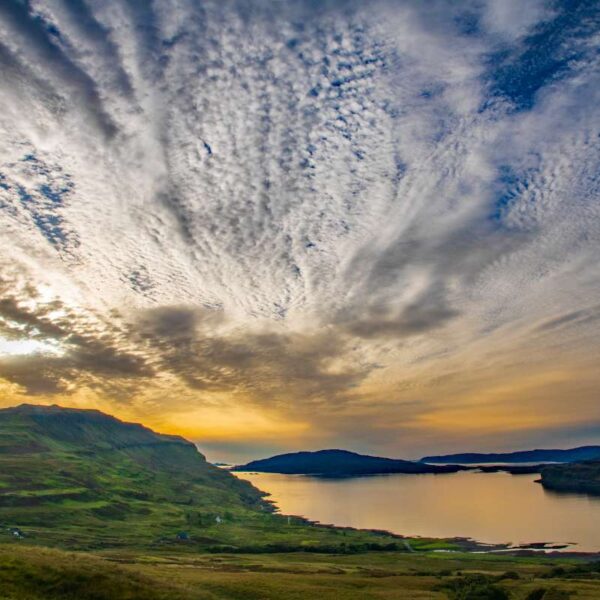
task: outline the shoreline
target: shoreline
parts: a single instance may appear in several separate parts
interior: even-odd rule
[[[285,517],[300,520],[310,525],[331,529],[367,532],[403,541],[407,546],[408,552],[438,552],[457,553],[464,552],[476,554],[494,554],[519,557],[536,556],[590,559],[600,559],[600,550],[577,550],[577,543],[565,543],[532,541],[519,543],[515,545],[504,542],[483,542],[473,538],[458,535],[450,537],[432,537],[425,535],[411,535],[380,528],[358,527],[347,525],[337,525],[333,523],[325,523],[300,515],[284,514],[274,500],[267,499],[276,512]],[[350,477],[322,477],[312,474],[297,474],[275,473],[259,471],[236,471],[234,475],[283,475],[287,477],[303,477],[319,479],[347,479]],[[453,545],[457,548],[434,548],[423,550],[409,548],[411,540],[419,540],[425,543]],[[506,472],[511,475],[517,475],[521,473],[512,473],[507,469],[481,470],[474,468],[467,471],[486,473]],[[389,473],[352,476],[352,478],[398,475]],[[272,493],[261,490],[265,493],[265,498],[272,497]],[[439,475],[429,473],[423,475]],[[532,483],[539,483],[538,479]],[[522,473],[529,475],[534,473]]]

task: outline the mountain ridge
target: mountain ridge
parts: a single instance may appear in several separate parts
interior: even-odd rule
[[[449,473],[459,471],[462,467],[450,465],[444,466],[425,465],[417,462],[366,455],[342,449],[326,449],[315,451],[305,451],[283,454],[257,460],[241,465],[234,466],[231,471],[251,471],[290,474],[316,475],[338,477],[345,476],[396,473],[416,474],[423,473]]]
[[[421,458],[419,462],[428,463],[453,464],[502,463],[537,462],[575,462],[600,458],[600,446],[592,445],[588,445],[565,449],[538,449],[499,453],[481,453],[473,452],[426,456]]]
[[[39,405],[24,403],[13,407],[0,409],[0,414],[28,417],[34,421],[47,427],[57,424],[76,426],[93,423],[97,425],[101,424],[111,427],[119,427],[123,430],[127,430],[129,435],[133,433],[137,436],[160,443],[176,443],[192,446],[197,449],[193,443],[178,435],[159,433],[140,423],[125,421],[96,409],[62,407],[58,405]]]

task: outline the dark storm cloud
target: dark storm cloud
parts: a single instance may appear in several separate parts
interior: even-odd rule
[[[64,332],[60,324],[56,323],[47,316],[53,312],[63,308],[63,304],[59,301],[55,301],[34,312],[22,307],[22,303],[14,297],[9,296],[5,296],[0,299],[0,316],[3,321],[2,326],[2,334],[10,337],[19,336],[23,330],[27,336],[38,336],[47,338],[60,339],[64,337]]]
[[[178,307],[163,307],[142,313],[132,330],[132,335],[141,337],[149,347],[159,351],[161,369],[176,374],[192,388],[201,390],[245,392],[265,403],[309,402],[318,399],[335,402],[337,398],[351,392],[375,366],[346,362],[341,366],[332,363],[345,357],[350,345],[349,338],[332,329],[310,334],[266,331],[232,331],[215,335],[214,329],[223,319],[222,313],[205,309]]]
[[[297,402],[310,403],[318,400],[333,404],[342,399],[366,377],[373,367],[367,365],[347,364],[334,369],[331,363],[345,356],[349,343],[343,338],[330,331],[315,335],[291,334],[247,334],[239,337],[204,340],[198,343],[198,368],[213,373],[217,384],[230,386],[234,389],[244,389],[262,401],[293,405]],[[189,384],[203,386],[206,380],[199,380],[192,374]]]
[[[59,301],[36,305],[31,309],[31,300],[36,298],[33,293],[31,297],[19,297],[4,295],[0,300],[0,335],[6,339],[19,340],[37,340],[43,343],[53,341],[56,353],[35,352],[29,355],[7,356],[0,358],[0,376],[22,386],[31,394],[63,392],[72,381],[86,381],[89,385],[102,386],[103,380],[149,377],[154,373],[143,357],[122,349],[123,340],[114,326],[100,327],[91,324],[77,313],[70,311]]]
[[[348,280],[358,280],[358,302],[339,311],[335,322],[354,335],[365,338],[402,338],[435,330],[462,316],[463,310],[456,298],[457,287],[469,288],[486,269],[516,252],[532,238],[528,232],[498,232],[488,223],[482,223],[478,214],[457,223],[449,223],[442,235],[437,231],[430,231],[427,224],[418,225],[386,248],[373,250],[366,248],[348,267]],[[425,283],[412,299],[401,302],[389,290],[401,295],[403,286],[409,285],[415,268],[423,272]]]
[[[143,312],[137,324],[137,329],[142,337],[151,338],[155,344],[176,342],[195,339],[197,327],[206,322],[218,322],[222,316],[218,313],[214,313],[208,310],[176,306],[165,306]]]
[[[345,329],[350,333],[362,338],[395,338],[400,339],[408,336],[425,333],[443,326],[447,322],[460,315],[459,311],[449,307],[442,291],[436,296],[431,289],[415,302],[404,307],[399,314],[394,315],[392,310],[388,307],[370,307],[367,312],[359,315],[354,314],[346,319]]]
[[[0,300],[1,335],[8,339],[36,339],[42,342],[54,341],[61,354],[56,355],[40,352],[22,356],[6,356],[0,362],[0,376],[22,386],[31,394],[55,394],[64,392],[70,382],[97,387],[111,387],[115,393],[121,384],[131,391],[148,385],[148,379],[158,372],[171,373],[194,390],[244,393],[266,404],[286,404],[318,402],[334,403],[345,399],[376,366],[346,359],[352,342],[347,336],[332,329],[314,334],[234,331],[216,335],[214,329],[224,318],[218,310],[179,307],[162,307],[142,312],[134,323],[118,328],[104,328],[91,324],[76,313],[68,311],[57,318],[54,313],[65,310],[60,301],[31,309],[24,306],[23,298],[5,297]]]

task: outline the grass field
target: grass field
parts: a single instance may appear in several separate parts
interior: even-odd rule
[[[600,598],[600,565],[567,558],[519,557],[454,553],[417,553],[373,552],[345,555],[309,553],[237,554],[216,554],[146,553],[111,551],[99,553],[74,553],[19,544],[0,545],[0,599],[5,600],[185,600],[294,600],[407,599],[502,600],[508,598],[516,600],[596,600]]]

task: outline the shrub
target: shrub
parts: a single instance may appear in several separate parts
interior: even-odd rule
[[[525,600],[541,600],[543,599],[545,595],[546,589],[542,588],[539,588],[532,591],[526,596]]]
[[[568,600],[571,595],[567,592],[562,590],[554,589],[537,588],[539,589],[534,590],[527,595],[525,600]]]
[[[505,590],[494,583],[496,579],[480,574],[472,574],[461,577],[459,577],[443,585],[442,588],[447,590],[452,600],[509,600],[508,594]]]

